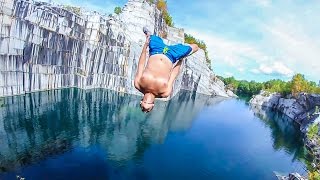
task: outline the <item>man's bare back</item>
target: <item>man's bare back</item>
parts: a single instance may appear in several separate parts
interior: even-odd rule
[[[190,47],[182,44],[176,45],[180,48],[175,51],[171,52],[171,54],[167,53],[170,47],[172,48],[176,48],[173,46],[166,47],[160,38],[156,36],[152,36],[151,43],[149,47],[150,39],[150,34],[146,32],[146,41],[143,47],[141,55],[139,59],[138,67],[134,82],[135,87],[145,95],[140,103],[143,112],[147,112],[151,111],[154,105],[154,98],[164,98],[170,96],[174,82],[179,73],[182,61],[177,58],[180,58],[179,53],[178,56],[174,53],[179,51],[180,49],[187,48],[187,51],[183,52],[185,54],[181,54],[181,57],[184,57],[193,53],[198,50],[198,46],[194,44],[190,45]],[[147,62],[147,65],[145,66],[148,48],[150,48],[151,54]],[[153,52],[159,50],[159,48],[165,53],[159,52]],[[172,59],[176,57],[176,64]]]

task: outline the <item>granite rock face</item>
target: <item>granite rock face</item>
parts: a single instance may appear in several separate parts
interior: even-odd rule
[[[280,176],[280,175],[276,177],[280,180],[306,180],[309,178],[304,177],[297,173],[291,173],[287,176]]]
[[[142,0],[129,0],[122,10],[122,14],[111,16],[103,16],[96,12],[83,11],[79,14],[74,13],[62,7],[46,3],[21,0],[0,0],[0,97],[23,94],[30,92],[71,87],[76,87],[84,89],[103,88],[131,94],[141,94],[133,87],[133,80],[145,36],[142,31],[142,26],[147,26],[155,34],[166,36],[165,42],[169,44],[184,42],[184,30],[168,27],[163,20],[161,12],[154,6]],[[181,72],[175,83],[173,96],[182,89],[209,95],[216,95],[228,97],[232,94],[226,92],[223,84],[211,71],[206,65],[204,52],[200,50],[193,55],[185,58]]]
[[[263,106],[264,107],[268,107],[272,108],[278,105],[279,101],[279,100],[281,97],[281,95],[276,93],[270,94],[265,93],[267,92],[262,91],[260,94],[253,96],[249,103],[255,105]]]
[[[301,125],[301,131],[305,131],[307,126],[311,123],[315,121],[318,116],[316,111],[319,111],[320,103],[320,95],[314,94],[307,94],[303,93],[299,94],[297,98],[283,98],[280,94],[276,93],[272,93],[270,94],[262,91],[259,95],[254,95],[250,101],[250,105],[255,105],[267,107],[274,109],[283,113],[294,120]]]

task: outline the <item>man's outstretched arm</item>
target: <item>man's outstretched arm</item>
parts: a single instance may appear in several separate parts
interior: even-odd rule
[[[134,81],[134,85],[137,89],[141,88],[139,86],[139,81],[142,75],[146,61],[146,56],[147,50],[149,43],[149,36],[145,37],[147,38],[142,50],[141,54],[139,59],[138,66]]]

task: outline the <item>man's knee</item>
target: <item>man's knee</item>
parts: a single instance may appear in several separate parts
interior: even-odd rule
[[[197,52],[199,48],[197,44],[190,44],[190,45],[192,49],[192,53],[196,52],[196,50]]]

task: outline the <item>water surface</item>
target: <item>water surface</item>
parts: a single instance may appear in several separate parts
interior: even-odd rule
[[[274,172],[286,173],[296,171],[304,174],[304,150],[301,136],[297,128],[287,119],[277,114],[259,109],[251,108],[242,100],[217,98],[212,98],[194,93],[182,92],[169,102],[157,102],[154,110],[147,114],[142,113],[138,107],[140,97],[98,89],[94,90],[63,89],[50,91],[33,93],[22,96],[9,97],[4,100],[5,105],[0,110],[0,179],[15,179],[16,175],[29,179],[181,179],[275,179]]]

